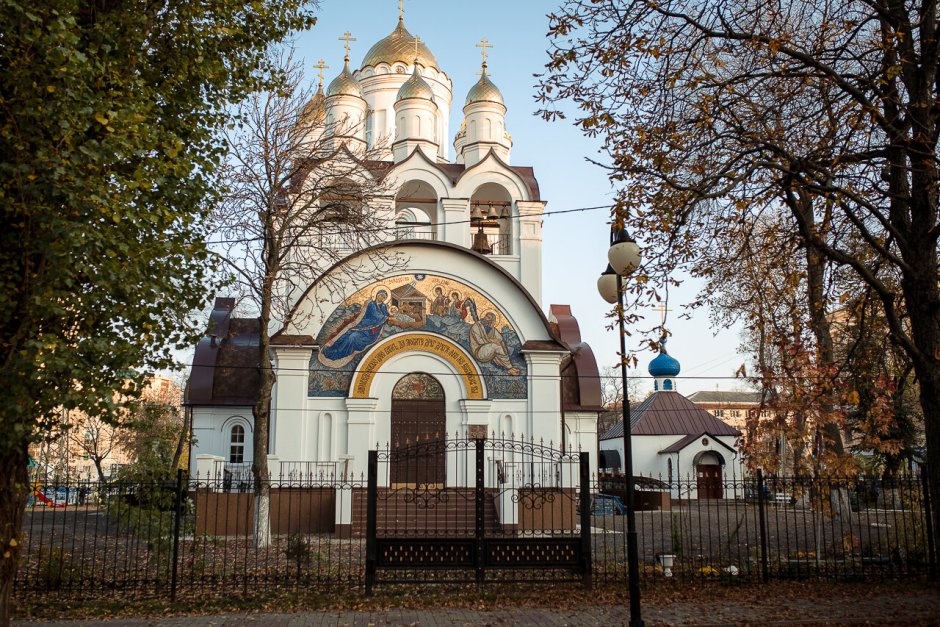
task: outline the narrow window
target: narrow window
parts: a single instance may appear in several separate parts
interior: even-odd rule
[[[245,438],[245,431],[243,426],[239,425],[234,425],[231,430],[230,445],[230,463],[244,463]]]

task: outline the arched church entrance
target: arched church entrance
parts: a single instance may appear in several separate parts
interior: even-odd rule
[[[724,464],[724,460],[718,452],[710,451],[699,452],[693,460],[696,472],[698,499],[719,499],[723,498],[722,468]]]
[[[391,486],[444,486],[446,471],[444,441],[446,437],[446,412],[444,391],[440,383],[431,375],[424,373],[410,373],[401,378],[393,388],[391,405],[390,444],[392,453],[390,471]]]

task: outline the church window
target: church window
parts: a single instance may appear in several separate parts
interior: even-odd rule
[[[415,137],[421,137],[422,132],[421,127],[421,120],[420,116],[416,115],[414,117]]]
[[[370,110],[367,114],[366,121],[366,140],[368,148],[374,148],[374,124],[375,120],[374,112]]]
[[[663,390],[666,391],[671,391],[673,388],[673,383],[671,379],[665,379],[663,382]]]
[[[493,131],[492,126],[493,126],[491,118],[485,118],[485,139],[493,139]]]
[[[673,464],[672,459],[667,459],[667,482],[672,484],[673,478]]]
[[[239,425],[235,425],[231,428],[230,435],[230,449],[229,462],[240,464],[244,462],[245,442],[245,430],[243,426]]]

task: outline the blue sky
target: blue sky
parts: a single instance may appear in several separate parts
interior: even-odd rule
[[[485,36],[494,47],[488,52],[488,71],[502,92],[508,108],[506,127],[513,138],[512,164],[534,166],[547,212],[610,204],[613,191],[602,170],[586,162],[586,158],[599,158],[596,142],[585,137],[569,122],[547,123],[533,114],[537,109],[534,74],[541,73],[547,60],[547,15],[556,2],[477,0],[470,2],[405,0],[405,23],[409,31],[424,40],[453,82],[454,101],[449,128],[456,132],[462,118],[461,106],[466,93],[477,79],[481,58],[476,44]],[[617,333],[606,330],[608,305],[598,296],[594,282],[606,264],[609,213],[603,209],[545,216],[543,232],[543,309],[554,303],[570,304],[579,322],[583,338],[591,344],[600,367],[617,365]],[[681,306],[693,298],[696,286],[687,284],[670,294],[670,353],[683,364],[678,389],[687,394],[700,389],[737,389],[742,385],[731,377],[745,358],[737,353],[739,342],[737,330],[711,330],[706,310],[697,310],[691,320],[680,320]],[[396,27],[398,15],[398,0],[321,0],[318,23],[311,31],[296,37],[297,52],[304,57],[310,80],[316,80],[312,65],[322,57],[331,68],[324,71],[326,84],[342,69],[344,49],[340,38],[347,30],[357,40],[351,43],[351,66],[357,67],[368,49]],[[643,390],[652,388],[645,366],[654,355],[648,351],[639,355],[639,369],[630,373],[641,378]],[[660,314],[649,310],[647,328],[654,325]],[[639,347],[640,335],[635,333],[630,343]]]

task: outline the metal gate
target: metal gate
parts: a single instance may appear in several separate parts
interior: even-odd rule
[[[560,451],[533,441],[489,438],[457,438],[369,451],[366,526],[366,594],[378,583],[485,581],[488,573],[506,573],[523,569],[537,569],[540,576],[554,581],[575,579],[591,587],[590,503],[588,453]],[[446,482],[402,482],[398,468],[416,468],[415,477],[428,477],[436,473],[420,471],[420,465],[444,463]],[[445,578],[436,575],[444,570],[450,573]]]

